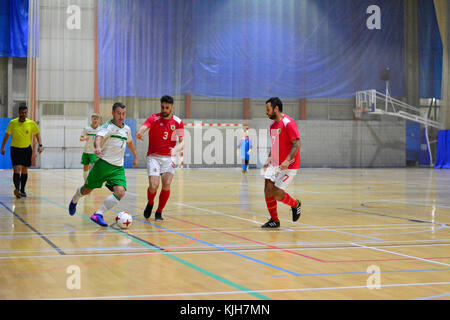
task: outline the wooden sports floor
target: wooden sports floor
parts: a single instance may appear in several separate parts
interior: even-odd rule
[[[220,299],[232,300],[268,299],[450,299],[450,171],[428,169],[301,169],[288,190],[290,194],[303,201],[303,213],[297,224],[292,222],[290,209],[279,202],[278,209],[281,225],[280,230],[264,230],[259,227],[269,219],[263,194],[263,177],[257,168],[244,175],[237,169],[178,169],[172,185],[170,198],[163,215],[166,220],[155,222],[153,216],[147,220],[141,215],[146,203],[147,178],[145,169],[127,169],[128,194],[115,209],[128,211],[134,218],[133,225],[124,233],[113,224],[116,212],[109,212],[105,217],[110,227],[102,228],[91,222],[88,218],[110,192],[104,187],[79,201],[77,215],[69,216],[67,208],[74,191],[82,182],[82,170],[30,170],[26,199],[15,199],[12,193],[12,170],[0,170],[0,299]]]

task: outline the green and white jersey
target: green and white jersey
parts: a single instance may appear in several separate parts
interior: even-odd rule
[[[100,130],[100,126],[98,126],[95,129],[91,127],[91,124],[83,129],[81,137],[82,136],[87,137],[88,139],[86,142],[84,149],[84,153],[93,154],[95,153],[94,143],[97,132]]]
[[[130,127],[124,124],[123,123],[123,127],[119,127],[111,121],[106,122],[97,133],[97,136],[101,136],[104,137],[101,147],[103,150],[99,157],[105,161],[113,165],[118,166],[123,166],[124,162],[124,155],[126,148],[126,143],[132,140],[131,131]]]

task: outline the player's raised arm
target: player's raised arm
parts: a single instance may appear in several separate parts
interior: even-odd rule
[[[149,129],[150,129],[153,118],[153,116],[150,116],[142,125],[138,131],[135,136],[137,140],[143,140],[143,134]]]
[[[150,128],[145,125],[142,125],[138,131],[135,136],[137,140],[143,140],[143,134]]]

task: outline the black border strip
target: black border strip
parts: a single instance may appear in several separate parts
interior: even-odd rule
[[[117,227],[115,222],[108,227],[109,228],[113,229],[123,234],[125,234],[133,238],[149,245],[153,247],[162,251],[165,251],[165,249],[154,244],[150,242],[136,236],[130,233],[126,232]]]

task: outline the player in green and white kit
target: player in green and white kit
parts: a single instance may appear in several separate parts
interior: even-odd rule
[[[114,193],[106,198],[101,208],[91,215],[91,220],[102,226],[107,227],[108,225],[103,219],[103,214],[114,207],[125,195],[127,187],[126,182],[124,166],[124,155],[127,145],[134,157],[133,167],[137,166],[138,162],[138,157],[134,143],[131,136],[131,129],[124,123],[126,112],[126,106],[118,101],[113,106],[113,119],[107,122],[101,127],[96,136],[94,143],[95,153],[99,158],[95,163],[90,172],[83,186],[78,188],[69,205],[69,211],[70,215],[74,215],[76,211],[76,205],[80,198],[90,193],[93,189],[100,188],[106,181],[106,186]]]
[[[81,137],[80,136],[80,141],[86,141],[83,154],[82,153],[81,164],[83,164],[83,176],[85,181],[90,170],[98,157],[95,153],[94,142],[96,135],[100,128],[99,126],[100,122],[100,118],[98,114],[93,114],[91,117],[91,124],[83,129]]]

